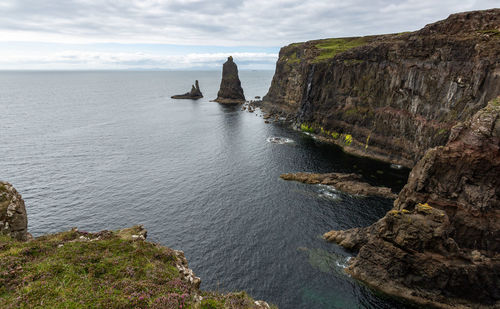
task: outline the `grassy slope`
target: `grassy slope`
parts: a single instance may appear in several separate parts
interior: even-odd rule
[[[222,308],[254,308],[254,301],[244,293],[233,293],[224,295],[217,293],[204,292],[181,280],[181,276],[175,265],[180,263],[173,250],[147,241],[130,239],[135,230],[116,232],[105,231],[93,234],[74,231],[65,232],[41,237],[29,242],[21,242],[13,240],[8,236],[0,235],[0,308],[42,307],[47,308]],[[195,301],[200,296],[204,297],[202,301]]]

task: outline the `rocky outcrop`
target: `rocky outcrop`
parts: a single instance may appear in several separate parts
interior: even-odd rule
[[[92,307],[107,308],[111,307],[130,308],[225,308],[246,309],[264,309],[277,308],[264,301],[256,301],[243,292],[231,293],[208,292],[200,289],[201,281],[189,267],[184,253],[146,240],[147,232],[142,225],[113,231],[104,230],[96,233],[90,233],[73,228],[69,231],[41,236],[34,239],[27,231],[27,218],[24,202],[18,192],[8,182],[0,182],[0,232],[9,236],[0,236],[0,285],[2,292],[0,299],[0,308],[37,307],[51,308],[58,307]],[[25,292],[26,285],[30,287],[30,293]]]
[[[21,196],[11,184],[0,181],[0,233],[7,234],[18,240],[27,240],[29,236],[27,232],[27,216],[24,201]]]
[[[237,66],[234,62],[232,56],[229,56],[227,61],[223,65],[222,78],[217,98],[213,101],[226,104],[240,104],[245,102],[245,98],[241,84],[238,74],[238,70]]]
[[[192,87],[191,91],[181,95],[175,95],[170,98],[177,99],[191,99],[196,100],[202,98],[204,98],[200,89],[198,80],[196,80],[195,83],[195,85],[192,85]]]
[[[315,173],[308,173],[301,172],[297,173],[280,174],[280,178],[287,180],[292,180],[310,184],[319,184],[332,186],[336,189],[349,194],[371,196],[377,196],[392,199],[394,199],[398,196],[392,192],[390,188],[373,186],[361,180],[361,176],[356,174],[330,173],[319,174]]]
[[[423,155],[427,149],[445,144],[454,125],[466,119],[485,106],[488,101],[500,94],[500,9],[453,14],[445,20],[427,26],[417,32],[349,38],[328,39],[292,44],[281,49],[271,87],[263,100],[263,108],[269,112],[294,119],[297,125],[306,124],[318,133],[328,131],[334,134],[350,134],[354,140],[347,148],[342,141],[330,137],[331,141],[340,145],[347,151],[412,167]]]
[[[500,306],[500,207],[500,97],[493,100],[467,121],[453,127],[447,144],[429,150],[411,171],[408,182],[395,201],[393,209],[372,226],[344,231],[330,231],[323,236],[328,240],[336,242],[347,248],[360,251],[352,260],[347,270],[352,276],[384,292],[422,304],[443,308],[476,308]]]

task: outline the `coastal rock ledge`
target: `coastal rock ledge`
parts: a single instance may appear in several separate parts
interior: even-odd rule
[[[360,252],[350,262],[346,272],[372,287],[388,294],[407,299],[420,304],[441,308],[500,308],[500,105],[499,96],[464,123],[460,123],[453,127],[447,144],[429,150],[411,171],[408,182],[399,195],[392,210],[376,223],[368,227],[339,231],[332,231],[323,235],[325,239]]]
[[[309,184],[319,184],[331,186],[340,191],[350,194],[358,195],[375,196],[391,199],[394,199],[398,196],[392,192],[390,188],[373,186],[360,180],[361,176],[356,174],[332,173],[326,173],[322,174],[314,173],[298,172],[300,173],[289,173],[280,175],[280,179],[297,181]]]

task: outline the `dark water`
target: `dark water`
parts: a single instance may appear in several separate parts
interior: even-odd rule
[[[342,268],[350,254],[336,245],[324,242],[320,237],[325,231],[370,225],[392,207],[389,200],[347,196],[322,187],[282,181],[279,177],[280,173],[300,171],[329,172],[361,172],[369,182],[402,188],[408,172],[391,170],[387,164],[346,155],[334,147],[317,143],[310,137],[279,124],[265,124],[260,116],[208,101],[216,97],[220,78],[220,72],[0,72],[0,179],[12,182],[25,199],[29,216],[29,230],[35,235],[66,230],[74,226],[91,231],[120,228],[143,223],[149,231],[149,239],[185,251],[191,267],[202,280],[202,288],[223,291],[245,290],[254,297],[272,302],[283,308],[402,308],[402,304],[378,297],[343,273]],[[240,76],[248,99],[266,94],[273,72],[243,71]],[[188,91],[195,78],[199,80],[205,98],[198,101],[173,101],[169,96]],[[283,145],[266,142],[271,135],[292,138],[296,143]]]

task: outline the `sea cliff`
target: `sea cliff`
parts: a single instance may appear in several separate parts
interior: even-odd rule
[[[385,293],[408,299],[420,304],[441,308],[498,308],[500,303],[500,207],[500,98],[499,96],[464,123],[460,123],[453,127],[447,145],[430,149],[411,171],[408,182],[400,193],[392,209],[381,219],[369,227],[327,232],[324,238],[359,252],[351,261],[347,270],[352,276]]]
[[[488,101],[500,94],[500,9],[453,14],[445,20],[428,25],[418,31],[413,32],[361,37],[327,39],[292,44],[281,49],[270,89],[263,99],[262,106],[266,111],[293,119],[299,128],[302,123],[321,135],[327,132],[333,142],[345,147],[346,151],[411,167],[422,157],[427,149],[445,144],[454,125],[465,120],[486,105]],[[352,136],[353,140],[346,148],[342,138],[347,135]]]

